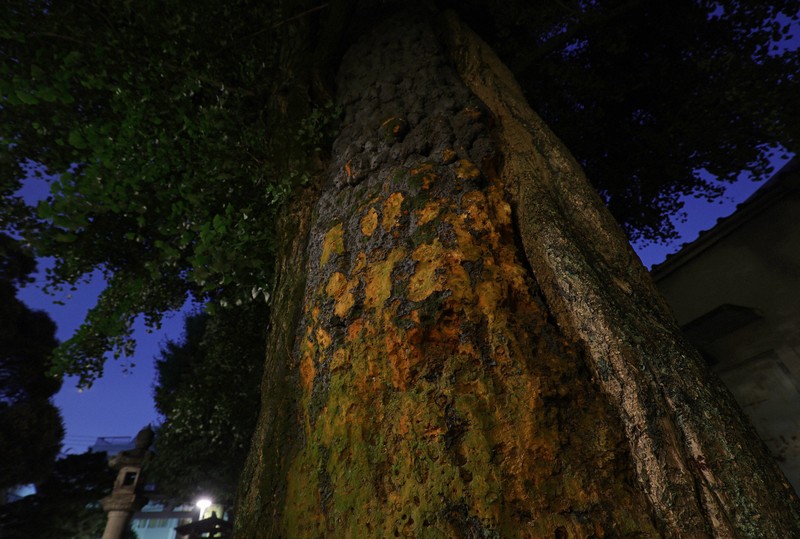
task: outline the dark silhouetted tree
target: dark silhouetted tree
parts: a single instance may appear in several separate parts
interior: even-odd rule
[[[215,315],[197,314],[186,317],[183,340],[166,342],[157,361],[158,378],[155,390],[156,407],[164,419],[158,431],[154,456],[149,463],[148,472],[159,492],[180,499],[194,500],[198,495],[211,495],[216,502],[232,504],[238,481],[248,449],[260,403],[260,388],[254,381],[260,379],[265,352],[266,328],[263,322],[267,310],[263,302],[219,310]]]
[[[33,259],[24,253],[12,238],[0,233],[0,433],[0,489],[41,481],[48,473],[60,449],[63,432],[60,414],[50,400],[60,387],[60,379],[50,373],[50,357],[56,346],[55,325],[46,313],[30,309],[16,297],[16,287],[27,281],[35,266]]]

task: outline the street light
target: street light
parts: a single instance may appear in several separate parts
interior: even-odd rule
[[[205,510],[212,505],[212,501],[207,498],[200,498],[196,503],[196,505],[199,509],[199,520],[202,520],[204,516]]]

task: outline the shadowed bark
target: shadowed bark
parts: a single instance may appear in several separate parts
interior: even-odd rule
[[[342,59],[336,95],[346,114],[320,194],[301,200],[286,224],[286,249],[280,264],[261,417],[240,491],[237,537],[731,537],[786,537],[800,535],[797,499],[722,387],[709,377],[696,353],[686,345],[638,259],[568,153],[529,108],[511,76],[486,46],[450,15],[432,25],[409,15],[387,20],[360,39]]]

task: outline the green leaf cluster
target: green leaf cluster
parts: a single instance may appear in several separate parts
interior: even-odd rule
[[[267,288],[270,283],[276,214],[297,186],[308,182],[319,161],[313,157],[326,147],[337,116],[333,105],[314,106],[305,89],[296,87],[297,69],[293,58],[302,52],[292,47],[295,27],[281,2],[211,1],[132,2],[116,1],[48,2],[11,1],[0,8],[0,178],[14,178],[3,198],[25,210],[12,194],[29,163],[36,163],[57,177],[50,183],[50,196],[38,205],[38,224],[20,217],[14,220],[41,254],[57,260],[48,276],[51,287],[68,286],[99,269],[109,284],[77,334],[60,348],[55,362],[59,372],[80,375],[84,385],[102,373],[104,352],[114,349],[116,356],[132,353],[131,324],[140,313],[156,327],[163,312],[181,307],[189,294],[197,301],[242,302],[253,287]]]

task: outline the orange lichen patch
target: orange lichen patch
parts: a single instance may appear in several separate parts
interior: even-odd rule
[[[410,170],[410,175],[412,183],[419,183],[421,189],[425,190],[429,189],[430,186],[438,177],[435,172],[435,168],[434,164],[430,162],[426,162],[421,165]]]
[[[388,232],[397,225],[401,211],[401,205],[404,199],[403,193],[395,192],[387,198],[383,205],[382,212],[383,210],[382,227]]]
[[[460,263],[460,259],[448,255],[449,268],[447,278],[447,287],[452,293],[453,300],[471,302],[473,298],[473,290],[469,275]]]
[[[420,189],[427,190],[431,187],[429,186],[438,178],[437,174],[429,173],[422,176],[422,185]]]
[[[436,343],[439,351],[446,351],[447,355],[454,354],[459,344],[460,326],[460,318],[451,314],[451,315],[440,318],[437,324],[428,329],[427,341]],[[452,306],[453,302],[447,302]]]
[[[474,261],[479,260],[482,256],[483,250],[482,243],[467,229],[465,221],[466,219],[464,215],[459,216],[450,214],[443,220],[452,225],[452,229],[455,234],[460,257],[462,261]]]
[[[464,224],[468,229],[474,233],[479,233],[481,237],[481,243],[485,245],[500,246],[500,235],[498,229],[489,212],[486,196],[481,191],[471,191],[466,193],[462,198],[462,215]]]
[[[385,353],[389,363],[392,385],[403,392],[411,382],[417,367],[422,361],[422,351],[416,344],[420,343],[419,328],[412,328],[407,332],[397,327],[392,320],[392,314],[385,310],[383,317]]]
[[[491,186],[488,190],[488,200],[489,204],[492,209],[493,219],[496,227],[511,227],[512,223],[511,214],[512,216],[512,210],[510,205],[505,198],[501,189],[495,186]]]
[[[315,374],[315,370],[313,360],[311,354],[307,352],[302,358],[300,364],[300,374],[301,384],[306,394],[310,392]]]
[[[419,245],[412,254],[412,259],[417,263],[415,272],[409,280],[407,296],[411,301],[422,301],[435,292],[443,290],[445,277],[440,272],[444,265],[444,250],[437,237],[433,243]]]
[[[341,272],[335,272],[329,279],[326,288],[327,295],[335,300],[334,309],[334,313],[342,319],[356,302],[352,291],[358,283],[358,279],[352,279],[348,281],[346,277]]]
[[[338,348],[334,353],[331,362],[330,366],[331,372],[336,372],[350,367],[350,361],[349,356],[348,349],[344,348]]]
[[[479,353],[476,347],[473,343],[469,342],[459,342],[458,346],[457,351],[460,355],[468,357],[479,357]]]
[[[346,341],[350,343],[355,341],[360,338],[362,333],[364,329],[364,320],[360,318],[350,323],[347,328],[346,333]]]
[[[387,383],[385,374],[386,368],[384,345],[380,336],[376,336],[377,330],[370,320],[362,320],[358,327],[351,326],[348,330],[347,341],[351,349],[351,363],[353,367],[354,375],[352,383],[359,393],[371,393],[379,389]]]
[[[399,418],[397,428],[396,430],[397,434],[406,439],[411,432],[414,420],[410,415],[410,409],[409,411],[405,405],[399,412]],[[407,400],[402,403],[407,405]]]
[[[434,168],[433,163],[426,162],[417,167],[411,169],[410,173],[412,177],[420,177],[425,174],[433,172]]]
[[[481,118],[483,114],[479,108],[475,106],[468,106],[462,111],[466,116],[474,120],[477,120]]]
[[[494,319],[495,313],[503,295],[503,283],[489,269],[491,262],[488,260],[484,260],[484,273],[486,279],[476,285],[475,290],[478,301],[478,306],[482,312],[490,321]]]
[[[356,260],[354,265],[352,269],[352,274],[355,275],[362,271],[366,266],[367,262],[367,258],[365,252],[359,252],[357,256],[356,255]]]
[[[487,202],[485,194],[481,191],[477,190],[473,190],[464,194],[461,202],[463,211],[472,221],[471,226],[478,230],[482,230],[492,226],[492,224],[487,213]]]
[[[527,273],[524,267],[515,259],[501,259],[499,266],[501,272],[504,276],[505,281],[509,283],[510,290],[514,293],[525,293],[529,288],[526,278],[527,277]]]
[[[474,179],[479,177],[481,173],[478,167],[471,161],[467,159],[462,159],[457,161],[455,165],[456,173],[457,177],[461,179]]]
[[[430,200],[426,204],[423,208],[415,212],[418,218],[417,223],[419,226],[423,226],[434,219],[439,215],[440,211],[440,205],[438,201]]]
[[[344,274],[338,272],[334,272],[329,279],[325,290],[328,296],[332,298],[336,298],[340,296],[345,289],[347,283],[347,279]]]
[[[449,148],[445,148],[442,152],[441,157],[443,164],[449,164],[455,161],[457,154],[453,149]]]
[[[371,236],[377,226],[378,220],[378,216],[377,212],[374,208],[370,208],[366,215],[361,219],[360,226],[361,231],[363,235],[367,236]]]
[[[344,318],[353,306],[355,303],[355,298],[351,290],[347,290],[336,302],[334,306],[334,312],[339,318]]]
[[[396,116],[394,116],[385,120],[381,125],[381,130],[383,131],[385,140],[400,139],[405,135],[408,130],[408,124],[404,119]]]
[[[347,161],[347,162],[344,167],[345,173],[348,178],[352,178],[352,174],[351,161]]]
[[[315,335],[317,342],[321,349],[325,349],[329,347],[332,343],[332,339],[330,335],[327,331],[322,328],[317,328]]]
[[[403,443],[404,454],[409,449],[414,448],[405,454],[412,458],[420,456],[419,447],[413,448],[415,440],[425,435],[426,432],[433,437],[434,431],[438,430],[443,434],[446,430],[443,419],[440,415],[433,411],[417,398],[411,397],[406,397],[400,402],[397,411],[398,420],[397,421],[399,434],[411,443],[409,444]]]
[[[343,227],[341,223],[336,225],[327,232],[323,240],[322,251],[320,259],[320,267],[324,267],[328,262],[331,256],[335,254],[341,255],[345,253],[343,236],[344,232]]]
[[[447,432],[447,428],[445,425],[428,423],[425,427],[422,435],[427,438],[436,438],[443,435]]]
[[[502,343],[494,346],[494,360],[500,363],[504,363],[509,361],[511,357],[511,353],[506,343]]]
[[[467,208],[472,206],[476,206],[480,207],[485,208],[486,204],[486,196],[484,192],[480,190],[471,190],[464,193],[461,201],[462,207]]]
[[[315,323],[318,322],[318,321],[321,311],[320,307],[315,305],[312,309],[311,311],[311,315],[312,319]],[[310,335],[310,329],[309,327],[308,332]]]
[[[391,274],[395,264],[402,259],[405,254],[404,250],[398,248],[390,251],[385,260],[372,262],[366,270],[365,287],[365,297],[364,304],[365,308],[372,308],[381,309],[385,301],[390,297],[392,284]]]

